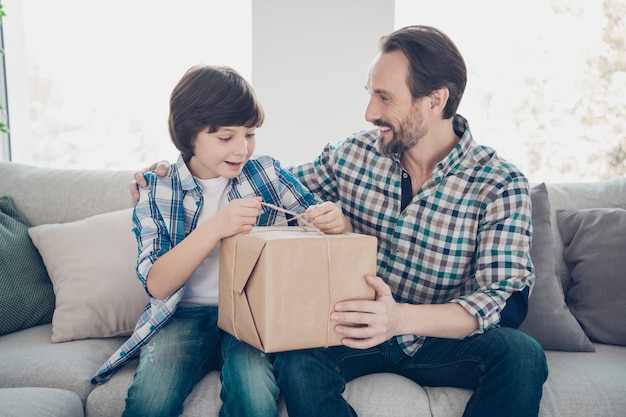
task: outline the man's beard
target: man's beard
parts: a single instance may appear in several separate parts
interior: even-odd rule
[[[398,129],[388,123],[381,120],[378,120],[373,123],[377,126],[385,126],[391,128],[392,138],[388,142],[384,143],[382,139],[382,134],[378,139],[380,151],[385,155],[389,156],[395,154],[399,155],[404,151],[408,150],[417,144],[428,132],[428,128],[422,124],[423,119],[418,114],[414,117],[410,117],[406,123],[401,123]]]

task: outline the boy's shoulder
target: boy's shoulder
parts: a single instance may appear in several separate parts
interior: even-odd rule
[[[264,154],[255,153],[250,156],[250,157],[247,162],[258,162],[262,163],[266,161],[272,161],[276,160],[272,157],[268,155]]]
[[[274,158],[268,155],[262,154],[253,154],[248,160],[245,165],[243,169],[253,170],[257,170],[275,169],[275,167],[280,165],[278,161]]]
[[[154,170],[146,172],[144,175],[149,187],[158,188],[164,187],[169,188],[189,188],[187,187],[195,188],[195,183],[193,180],[193,176],[185,164],[181,165],[177,163],[172,163],[166,175],[158,175]]]

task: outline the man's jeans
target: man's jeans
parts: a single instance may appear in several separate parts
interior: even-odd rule
[[[266,354],[246,343],[238,340],[224,331],[222,345],[224,362],[221,374],[222,386],[220,395],[223,402],[219,417],[278,417],[278,405],[279,391],[273,367],[274,354]]]
[[[196,307],[194,308],[179,308],[167,324],[141,349],[139,364],[126,399],[126,408],[122,417],[134,417],[139,416],[152,417],[165,416],[170,417],[182,414],[184,401],[197,382],[211,370],[219,369],[220,361],[220,345],[221,333],[217,326],[218,307]]]
[[[547,377],[548,371],[544,351],[535,340],[518,330],[509,328],[494,328],[482,334],[460,340],[452,339],[428,338],[423,346],[411,357],[404,353],[394,338],[378,346],[366,350],[351,349],[344,346],[302,351],[286,352],[276,356],[274,363],[290,417],[321,416],[357,416],[341,395],[347,382],[362,375],[380,372],[389,372],[399,374],[411,379],[422,386],[466,388],[475,391],[465,408],[464,417],[528,417],[537,416],[542,393],[542,386]]]

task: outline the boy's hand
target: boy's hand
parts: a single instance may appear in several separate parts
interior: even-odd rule
[[[331,202],[324,202],[324,203],[309,207],[306,211],[306,215],[307,219],[312,220],[315,226],[324,233],[331,234],[338,234],[352,231],[352,227],[347,218],[343,214],[340,208],[335,204]]]
[[[215,215],[216,225],[219,229],[219,234],[223,237],[228,237],[240,233],[251,231],[256,222],[261,210],[261,197],[251,197],[236,199],[231,201]]]

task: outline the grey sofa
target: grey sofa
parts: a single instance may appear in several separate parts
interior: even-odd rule
[[[550,184],[533,188],[533,220],[537,245],[533,246],[538,281],[532,296],[529,316],[521,328],[542,343],[546,350],[549,366],[549,377],[544,389],[540,416],[626,417],[626,347],[617,344],[601,343],[585,334],[565,303],[565,296],[572,287],[572,278],[563,259],[564,244],[557,225],[556,210],[598,207],[626,207],[626,177],[606,182],[591,184]],[[132,380],[136,361],[130,363],[104,384],[94,386],[89,380],[105,359],[125,340],[124,336],[78,338],[70,341],[52,342],[57,311],[52,322],[28,326],[0,336],[0,414],[7,416],[73,416],[106,417],[119,416],[123,410],[126,391]],[[67,224],[99,214],[131,209],[128,187],[133,172],[48,169],[0,161],[0,196],[10,196],[16,210],[26,218],[30,226]],[[389,374],[375,374],[356,379],[347,385],[345,396],[361,416],[434,416],[439,417],[460,416],[471,393],[463,389],[422,387],[400,376]],[[185,403],[184,416],[218,416],[219,404],[219,374],[213,371],[197,384]],[[71,313],[70,318],[93,314],[89,305],[79,313]],[[41,254],[52,279],[51,261]],[[57,237],[53,249],[62,249],[63,241]],[[61,302],[61,294],[55,286],[58,310]],[[288,415],[281,401],[281,416]],[[3,294],[0,303],[7,299],[11,294]],[[88,235],[92,231],[78,223]]]

